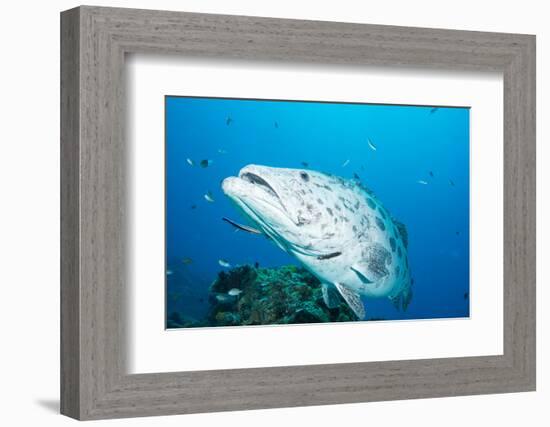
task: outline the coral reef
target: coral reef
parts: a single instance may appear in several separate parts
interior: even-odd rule
[[[330,309],[325,305],[322,295],[322,287],[320,281],[305,269],[294,265],[288,265],[275,268],[262,268],[258,266],[245,265],[219,272],[215,281],[210,285],[208,302],[209,308],[207,316],[201,320],[196,320],[176,311],[168,314],[166,328],[212,327],[217,326],[262,325],[312,323],[358,321],[357,317],[342,299],[338,307]],[[385,320],[381,318],[369,318],[370,321]]]
[[[356,321],[358,319],[342,299],[339,307],[330,310],[323,302],[321,284],[317,278],[304,269],[293,265],[289,265],[276,268],[257,268],[247,265],[234,268],[228,271],[222,271],[210,287],[210,308],[206,323],[213,326],[258,325]],[[229,295],[230,289],[238,289],[242,291],[237,295]],[[192,326],[205,326],[203,323]]]

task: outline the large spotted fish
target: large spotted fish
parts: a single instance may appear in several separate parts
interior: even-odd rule
[[[223,192],[231,198],[249,221],[270,238],[282,249],[295,257],[323,283],[323,299],[329,308],[336,307],[339,303],[338,292],[361,320],[365,317],[365,310],[360,296],[373,297],[388,297],[396,307],[406,309],[412,297],[411,282],[407,253],[407,233],[404,225],[395,220],[371,192],[355,180],[347,180],[311,170],[276,168],[249,164],[241,170],[238,177],[227,177],[222,184]]]

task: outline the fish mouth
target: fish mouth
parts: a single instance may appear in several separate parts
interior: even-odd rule
[[[270,168],[256,165],[248,165],[241,169],[237,176],[227,178],[222,181],[222,189],[227,196],[235,202],[237,206],[251,221],[256,226],[276,241],[278,233],[277,229],[277,223],[280,227],[283,223],[285,228],[289,228],[293,223],[282,199],[279,195],[276,177],[272,175]]]
[[[279,200],[279,202],[281,201],[280,197],[275,190],[265,179],[258,175],[252,172],[244,171],[239,174],[239,178],[245,181],[261,188],[269,194]]]
[[[282,199],[279,195],[276,185],[271,182],[269,168],[255,165],[248,165],[241,169],[236,177],[227,177],[222,183],[222,189],[226,195],[253,210],[256,212],[261,205],[268,206],[278,211],[288,214]]]

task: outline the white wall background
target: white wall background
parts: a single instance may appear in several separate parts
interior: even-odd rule
[[[43,427],[68,425],[74,421],[58,415],[59,300],[59,11],[76,6],[78,2],[58,0],[48,2],[30,1],[6,2],[2,5],[0,83],[0,308],[1,341],[0,362],[3,368],[0,377],[0,423],[7,426],[38,425]],[[550,28],[543,1],[525,0],[520,2],[465,0],[451,2],[422,0],[410,1],[324,1],[193,0],[121,1],[95,1],[99,5],[310,19],[537,34],[538,115],[538,307],[538,392],[528,393],[359,404],[108,421],[109,425],[132,426],[159,425],[216,426],[301,425],[329,426],[351,424],[461,427],[473,424],[546,426],[550,424],[550,373],[547,362],[550,342],[547,324],[550,319],[549,293],[545,286],[550,277],[543,265],[550,255],[547,241],[548,227],[544,220],[549,216],[548,188],[549,170],[543,168],[550,160],[548,144],[549,126],[544,121],[550,114],[547,77],[550,73]]]

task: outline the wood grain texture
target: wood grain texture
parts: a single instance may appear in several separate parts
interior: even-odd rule
[[[80,370],[79,321],[80,317],[79,306],[80,295],[79,282],[79,137],[79,98],[80,94],[79,79],[79,10],[71,10],[64,14],[61,21],[61,97],[60,162],[62,166],[60,179],[61,191],[61,266],[61,294],[60,298],[61,304],[61,368],[60,372],[61,400],[61,412],[73,417],[78,417],[80,413],[80,385],[79,376]]]
[[[84,7],[62,12],[62,87],[61,100],[62,134],[61,142],[62,170],[62,368],[61,387],[62,413],[78,419],[93,419],[298,406],[535,390],[535,37],[527,35],[460,31],[142,10]],[[126,208],[127,204],[126,165],[124,56],[129,53],[171,54],[195,57],[289,62],[297,66],[307,63],[352,67],[371,65],[446,69],[500,71],[504,76],[504,355],[496,356],[169,373],[128,375],[126,369],[126,294],[128,282]]]

